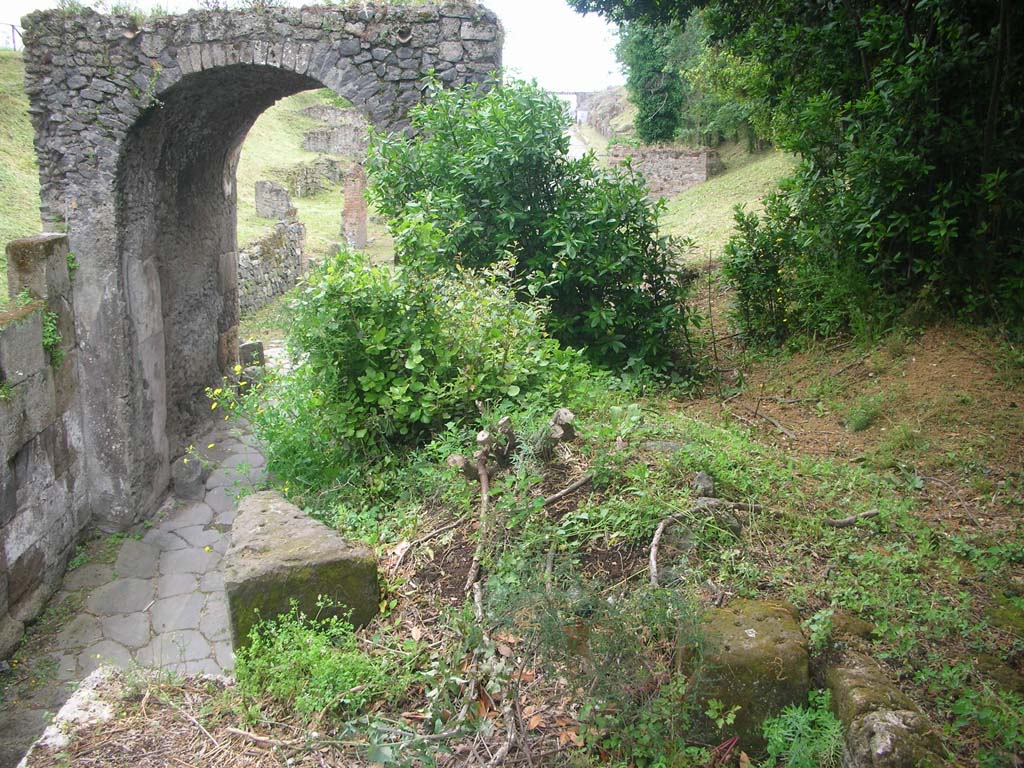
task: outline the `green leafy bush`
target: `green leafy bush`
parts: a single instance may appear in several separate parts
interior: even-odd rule
[[[258,623],[250,632],[250,644],[237,650],[235,675],[240,693],[246,700],[258,704],[270,700],[307,718],[323,713],[353,716],[373,701],[400,697],[411,682],[411,674],[396,657],[402,655],[383,652],[373,656],[362,650],[351,625],[334,617],[323,619],[306,617],[294,604],[288,614]]]
[[[844,739],[842,725],[829,710],[830,696],[828,691],[810,691],[808,707],[788,706],[777,716],[763,723],[763,732],[767,742],[767,749],[772,765],[781,757],[788,768],[838,768],[841,761]]]
[[[414,108],[410,116],[417,136],[374,135],[368,159],[372,199],[391,222],[399,262],[436,270],[480,269],[512,257],[521,298],[541,297],[549,302],[548,329],[560,342],[586,350],[590,359],[609,366],[645,365],[664,371],[690,364],[688,324],[693,321],[684,304],[691,277],[676,266],[681,244],[658,236],[658,208],[649,202],[644,182],[628,168],[601,171],[589,155],[576,160],[568,157],[567,116],[560,101],[534,85],[492,83],[487,91],[474,86],[447,91],[435,89],[432,99]]]
[[[765,203],[773,218],[761,222],[756,214],[747,213],[737,206],[735,218],[738,234],[726,245],[722,271],[735,289],[731,318],[748,340],[758,343],[781,341],[788,335],[788,302],[790,291],[787,283],[793,276],[782,268],[793,251],[792,231],[787,227],[773,224],[786,221],[789,210],[785,199],[772,195]]]
[[[592,373],[580,353],[563,348],[543,330],[546,308],[542,303],[517,301],[506,268],[479,275],[467,273],[427,273],[411,265],[393,269],[371,266],[363,256],[341,253],[327,260],[310,274],[293,299],[289,344],[299,364],[289,375],[268,382],[247,404],[256,432],[268,444],[268,467],[298,486],[325,487],[357,458],[380,457],[392,451],[421,444],[449,424],[480,416],[480,406],[494,407],[530,396],[560,402]]]

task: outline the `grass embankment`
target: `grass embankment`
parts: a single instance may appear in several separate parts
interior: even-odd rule
[[[33,130],[28,113],[28,99],[23,90],[24,70],[22,55],[11,51],[0,51],[0,194],[3,198],[0,202],[0,304],[7,298],[6,242],[14,239],[38,234],[42,228],[39,212],[39,180],[33,141]]]
[[[710,257],[717,260],[733,229],[735,205],[744,205],[749,210],[760,210],[761,198],[775,187],[779,179],[793,168],[796,160],[774,149],[752,154],[731,143],[720,148],[720,155],[726,170],[702,184],[690,188],[669,200],[661,221],[665,233],[693,238],[697,246],[692,259],[704,262]]]

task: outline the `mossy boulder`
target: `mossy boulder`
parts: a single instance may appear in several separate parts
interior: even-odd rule
[[[235,648],[248,644],[249,631],[259,618],[268,619],[289,612],[293,600],[307,616],[338,616],[358,627],[367,624],[378,612],[379,594],[377,564],[373,551],[364,545],[350,543],[329,527],[311,518],[274,491],[266,491],[249,496],[241,502],[231,533],[231,543],[224,559],[225,588],[229,607],[232,638]],[[321,595],[329,600],[329,607],[322,610],[317,606]]]
[[[703,662],[693,679],[697,711],[692,736],[697,740],[715,744],[733,735],[739,736],[741,748],[748,752],[762,752],[765,746],[761,723],[778,714],[787,705],[806,705],[810,684],[808,651],[795,608],[785,603],[735,599],[726,608],[708,610],[700,629],[704,639]],[[705,714],[711,700],[720,702],[725,713],[738,706],[734,723],[720,729]]]
[[[824,681],[830,692],[833,710],[846,729],[846,743],[843,768],[911,768],[944,765],[944,749],[938,736],[925,716],[911,699],[894,685],[877,662],[862,653],[848,652],[831,661],[824,671]]]

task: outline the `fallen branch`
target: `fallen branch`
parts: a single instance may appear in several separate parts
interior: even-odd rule
[[[747,502],[733,502],[712,497],[699,497],[695,502],[693,511],[697,511],[701,509],[730,509],[728,510],[755,512],[759,513],[765,511],[765,507],[758,504]]]
[[[516,725],[513,707],[516,697],[509,696],[502,707],[502,714],[506,727],[507,734],[505,740],[491,758],[487,764],[488,768],[494,768],[503,764],[508,754],[518,737],[518,730]]]
[[[392,573],[396,573],[401,566],[408,552],[414,548],[456,527],[464,521],[465,517],[463,516],[448,524],[426,534],[414,540],[400,555],[396,563],[392,568]]]
[[[263,736],[233,727],[226,727],[226,732],[246,739],[255,743],[268,746],[285,747],[294,747],[304,743],[304,740],[284,740]]]
[[[546,507],[562,499],[593,481],[593,475],[587,474],[565,488],[545,498],[541,506]]]
[[[479,538],[465,585],[465,591],[469,593],[480,577],[481,562],[486,544],[487,535],[487,527],[486,520],[489,508],[489,479],[486,461],[486,447],[477,453],[477,459],[476,463],[478,476],[481,486]],[[485,445],[487,441],[481,441],[478,435],[478,441]]]
[[[658,565],[658,555],[660,543],[665,530],[669,524],[678,521],[678,516],[671,516],[662,520],[659,524],[656,530],[651,543],[649,557],[649,564],[648,568],[650,585],[659,586]]]
[[[851,527],[861,520],[877,517],[880,513],[877,509],[873,509],[846,517],[841,519],[827,518],[824,521],[825,525],[836,528],[846,528]]]

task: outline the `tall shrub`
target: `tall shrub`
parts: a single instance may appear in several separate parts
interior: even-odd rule
[[[658,207],[648,200],[644,182],[628,168],[598,169],[592,156],[571,158],[566,130],[570,121],[560,100],[534,85],[491,83],[489,90],[473,86],[448,91],[436,89],[431,99],[415,108],[410,116],[416,136],[374,134],[367,163],[374,202],[390,220],[400,262],[437,270],[480,269],[510,257],[521,298],[538,297],[549,302],[548,328],[559,341],[584,349],[592,360],[608,366],[643,364],[662,371],[683,369],[690,362],[687,325],[692,320],[685,306],[689,277],[677,264],[682,244],[658,235]]]

